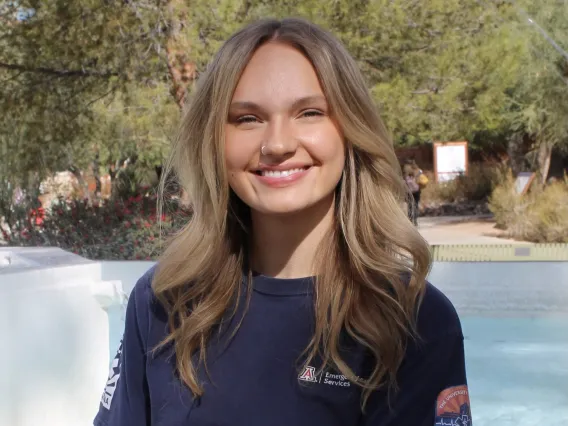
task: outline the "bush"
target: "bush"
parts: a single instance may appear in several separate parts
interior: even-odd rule
[[[521,196],[516,193],[514,185],[514,178],[510,174],[503,183],[495,189],[489,201],[489,206],[499,227],[506,230],[509,237],[532,242],[543,243],[568,243],[568,182],[562,181],[553,183],[542,188],[535,185],[529,193]]]
[[[169,200],[164,208],[165,212],[159,219],[157,215],[157,196],[139,195],[116,201],[100,200],[93,202],[86,200],[65,200],[61,197],[46,211],[40,208],[29,208],[29,203],[23,203],[13,208],[10,222],[0,226],[3,238],[10,246],[56,246],[93,260],[154,260],[160,253],[160,246],[162,241],[185,224],[189,217],[189,212],[183,209],[175,199]]]
[[[446,182],[436,183],[433,176],[429,176],[430,182],[426,188],[422,191],[422,199],[425,204],[438,203],[457,203],[465,201],[486,201],[496,186],[503,180],[504,173],[502,165],[492,164],[477,164],[473,163],[470,167],[467,175],[461,175],[452,181]]]

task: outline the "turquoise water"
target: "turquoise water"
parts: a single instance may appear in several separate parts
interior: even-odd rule
[[[466,360],[472,407],[473,425],[478,426],[535,426],[539,425],[554,426],[568,425],[568,317],[546,318],[496,318],[462,317],[466,349]]]
[[[473,424],[477,426],[566,426],[568,422],[568,318],[503,318],[461,317],[465,338],[466,360],[472,406]],[[119,344],[123,325],[121,308],[115,308],[111,313],[111,360]]]

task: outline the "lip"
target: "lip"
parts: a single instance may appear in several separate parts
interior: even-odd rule
[[[285,187],[295,183],[307,175],[313,166],[304,164],[285,164],[287,165],[269,166],[261,166],[252,172],[252,173],[258,181],[267,186],[277,188]],[[305,169],[290,175],[278,177],[272,176],[264,176],[257,173],[260,171],[279,171],[290,170],[293,169]]]

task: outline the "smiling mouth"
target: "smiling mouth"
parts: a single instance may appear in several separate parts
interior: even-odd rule
[[[288,170],[259,170],[255,171],[255,174],[265,177],[280,178],[287,177],[307,170],[311,167],[306,165],[306,167],[290,169]]]

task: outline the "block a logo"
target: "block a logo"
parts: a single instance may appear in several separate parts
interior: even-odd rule
[[[300,380],[308,382],[317,382],[319,381],[316,373],[316,368],[311,366],[306,366],[301,373],[298,378]]]

